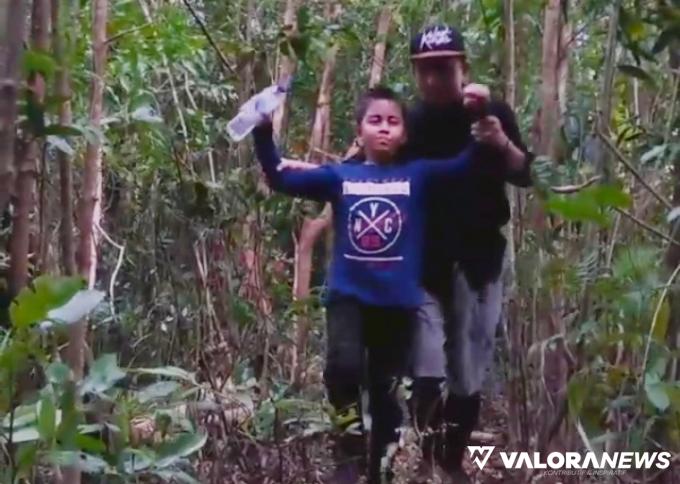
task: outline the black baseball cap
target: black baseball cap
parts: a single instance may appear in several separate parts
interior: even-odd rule
[[[410,48],[410,54],[412,60],[437,57],[461,57],[465,56],[465,49],[463,37],[458,30],[450,26],[440,24],[429,26],[412,38]]]

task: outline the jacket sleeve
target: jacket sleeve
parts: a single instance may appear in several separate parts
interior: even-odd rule
[[[256,127],[253,131],[256,154],[266,176],[268,183],[273,190],[293,196],[301,197],[319,201],[331,201],[338,195],[341,185],[341,179],[332,167],[326,165],[307,170],[295,170],[289,169],[279,170],[281,159],[277,149],[273,141],[271,124]]]
[[[525,162],[521,170],[514,170],[506,169],[505,174],[505,181],[519,187],[527,187],[532,185],[531,172],[531,164],[535,157],[533,153],[529,151],[521,136],[515,114],[510,106],[503,102],[495,102],[492,114],[496,115],[500,121],[504,131],[514,145],[518,147],[525,155]]]
[[[445,182],[455,178],[466,173],[470,167],[473,155],[478,146],[474,142],[454,157],[435,160],[425,159],[415,163],[415,167],[428,182],[434,181],[441,182]]]

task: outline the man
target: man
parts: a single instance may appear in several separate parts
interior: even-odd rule
[[[480,392],[486,371],[492,361],[495,332],[501,317],[502,301],[501,275],[506,242],[500,228],[509,221],[509,205],[505,192],[505,182],[525,187],[531,184],[529,166],[533,157],[523,143],[512,109],[502,101],[490,101],[483,116],[467,108],[463,102],[468,71],[463,39],[459,32],[448,26],[432,26],[417,35],[411,42],[411,58],[420,98],[409,112],[407,158],[445,158],[457,155],[473,138],[485,146],[469,174],[453,184],[449,182],[433,189],[427,207],[423,283],[428,292],[427,302],[419,309],[413,359],[414,384],[411,405],[415,425],[424,435],[422,446],[426,473],[431,473],[437,464],[451,482],[465,482],[467,478],[462,470],[462,462],[469,437],[479,418]],[[326,377],[330,400],[337,409],[351,409],[358,413],[356,379],[344,386],[327,372]],[[344,448],[344,459],[361,453],[360,438],[350,445],[351,435],[345,435],[338,448]],[[336,326],[341,334],[346,316],[337,311],[329,311],[329,333]],[[337,482],[355,482],[357,472],[340,465],[339,473],[353,477],[337,478]],[[285,166],[292,169],[307,169],[315,166],[302,162],[287,162]],[[347,351],[339,347],[335,360],[344,362]],[[442,386],[447,390],[443,399]]]
[[[473,163],[471,172],[454,184],[449,183],[432,191],[428,205],[426,226],[423,283],[430,296],[419,312],[413,362],[414,384],[411,406],[415,425],[423,434],[423,457],[427,474],[439,467],[450,482],[468,482],[461,465],[469,437],[479,418],[481,390],[485,375],[493,357],[494,339],[502,308],[502,271],[506,241],[500,229],[510,220],[509,203],[505,193],[505,182],[524,187],[531,185],[530,164],[533,157],[523,143],[512,108],[502,101],[489,101],[484,113],[473,113],[463,101],[468,68],[462,35],[451,26],[430,26],[412,39],[410,53],[420,98],[412,108],[408,122],[411,157],[442,158],[456,155],[473,138],[485,147],[480,154],[482,163]],[[446,380],[446,391],[442,394],[442,383]]]

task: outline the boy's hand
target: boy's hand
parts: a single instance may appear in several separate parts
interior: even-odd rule
[[[477,121],[487,114],[487,109],[490,99],[490,90],[486,85],[480,84],[472,83],[465,86],[463,90],[463,104],[465,109],[473,116],[473,120]]]
[[[311,169],[318,168],[318,165],[311,163],[292,159],[282,158],[282,162],[278,165],[277,170],[280,171],[287,169],[300,170],[306,170]]]
[[[273,122],[273,118],[272,114],[267,115],[260,113],[258,113],[260,118],[257,123],[257,126],[262,126],[271,125]]]

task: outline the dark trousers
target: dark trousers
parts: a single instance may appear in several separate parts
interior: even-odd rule
[[[369,445],[369,482],[378,482],[380,471],[380,462],[390,444],[398,441],[398,429],[402,421],[402,412],[397,396],[399,379],[408,371],[414,312],[403,308],[390,308],[365,305],[353,299],[334,300],[327,309],[327,353],[324,377],[329,399],[337,412],[346,415],[354,410],[356,416],[354,420],[345,421],[347,426],[361,426],[360,388],[366,384],[369,396],[369,411],[372,421]],[[339,440],[337,447],[346,459],[363,460],[364,448],[362,438],[345,433]]]

